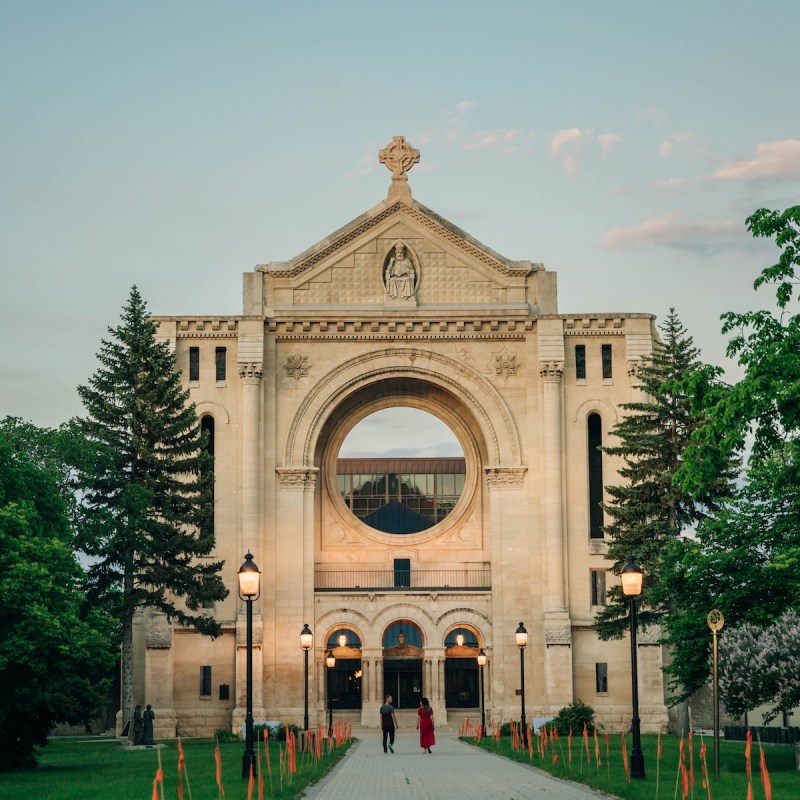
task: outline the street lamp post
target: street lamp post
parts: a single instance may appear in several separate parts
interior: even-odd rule
[[[484,668],[487,661],[487,657],[483,648],[481,648],[477,656],[477,661],[480,672],[480,693],[481,715],[481,738],[486,737],[485,711],[484,696]]]
[[[239,597],[246,602],[246,705],[245,730],[245,749],[243,757],[242,775],[245,779],[256,772],[256,758],[254,747],[252,701],[252,610],[253,602],[257,599],[260,593],[260,572],[253,560],[252,554],[248,551],[245,557],[245,561],[238,570]]]
[[[630,762],[630,779],[645,779],[645,767],[640,738],[640,722],[638,710],[638,680],[637,657],[637,622],[636,597],[642,593],[643,572],[632,556],[628,556],[628,561],[621,571],[622,590],[624,595],[629,598],[630,604],[631,673],[632,679],[632,746]]]
[[[329,649],[326,655],[327,676],[326,685],[326,690],[328,710],[328,737],[331,738],[333,734],[333,717],[330,693],[330,671],[335,665],[336,660],[332,650]]]
[[[308,731],[309,727],[308,685],[309,681],[308,663],[309,653],[313,645],[313,634],[306,622],[300,634],[300,639],[301,647],[304,653],[304,682],[305,686],[304,705],[304,731]]]
[[[527,746],[527,731],[525,711],[525,692],[524,669],[524,650],[527,644],[528,636],[528,632],[521,621],[515,633],[516,643],[520,651],[520,673],[521,695],[521,740],[523,746]]]

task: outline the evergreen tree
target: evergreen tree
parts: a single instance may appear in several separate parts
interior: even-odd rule
[[[228,593],[219,575],[223,563],[197,559],[211,554],[215,539],[205,521],[210,511],[212,470],[197,416],[177,373],[175,357],[166,343],[156,341],[156,324],[149,319],[141,294],[134,286],[117,327],[108,329],[112,339],[103,341],[98,356],[100,366],[87,384],[77,388],[89,416],[81,423],[85,437],[97,447],[94,465],[80,476],[86,516],[78,545],[93,559],[89,571],[92,594],[113,605],[120,621],[122,644],[122,706],[124,718],[129,719],[133,705],[133,623],[135,611],[148,607],[161,611],[170,620],[212,636],[220,635],[220,626],[212,617],[197,612],[204,602],[224,599]]]
[[[605,487],[612,500],[603,507],[608,520],[604,528],[609,544],[608,557],[613,563],[613,571],[618,574],[630,555],[634,556],[644,570],[645,580],[638,619],[642,628],[658,622],[672,609],[671,599],[662,582],[662,558],[667,544],[691,529],[720,498],[729,494],[734,465],[709,447],[706,456],[715,466],[700,492],[692,496],[674,480],[694,431],[704,422],[706,408],[725,389],[717,382],[718,370],[702,363],[697,349],[674,310],[670,309],[664,324],[658,327],[664,339],[641,365],[637,380],[646,399],[621,405],[626,414],[610,433],[621,441],[618,445],[603,447],[608,454],[622,457],[624,463],[619,473],[624,483]],[[601,639],[621,638],[629,628],[628,602],[618,585],[609,590],[606,604],[595,618],[595,627]]]

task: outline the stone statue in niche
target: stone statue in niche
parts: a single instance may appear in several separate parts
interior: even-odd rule
[[[409,256],[409,252],[403,242],[398,242],[385,262],[384,272],[386,292],[392,300],[408,300],[414,296],[417,286],[417,272],[414,262]]]

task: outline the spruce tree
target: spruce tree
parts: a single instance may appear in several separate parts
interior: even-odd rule
[[[80,482],[86,516],[78,545],[92,559],[89,574],[92,595],[114,607],[120,621],[122,644],[122,718],[129,719],[133,705],[133,619],[137,611],[149,607],[164,613],[168,619],[215,637],[222,629],[212,617],[198,612],[204,601],[222,600],[228,593],[219,575],[223,562],[206,560],[214,546],[214,537],[205,521],[210,509],[212,469],[195,409],[181,385],[174,354],[166,343],[156,341],[156,324],[148,318],[145,302],[134,285],[117,327],[109,328],[110,340],[102,340],[97,371],[78,391],[88,415],[81,423],[84,436],[97,447],[93,466],[83,471]]]
[[[657,623],[670,609],[672,603],[661,582],[662,559],[667,545],[689,530],[723,497],[729,494],[734,464],[710,451],[707,455],[714,468],[713,474],[695,494],[691,495],[674,479],[693,433],[705,420],[705,409],[726,389],[716,380],[720,370],[701,363],[698,350],[674,310],[670,309],[664,324],[659,327],[663,340],[641,365],[637,380],[646,399],[621,405],[625,415],[610,433],[619,439],[619,444],[602,448],[605,452],[624,459],[619,473],[625,482],[605,487],[612,500],[604,506],[607,522],[604,529],[609,544],[608,557],[613,563],[613,571],[617,574],[632,554],[644,570],[645,580],[638,618],[642,627]],[[601,639],[621,638],[629,628],[628,604],[618,584],[608,591],[607,603],[595,617],[595,627]]]

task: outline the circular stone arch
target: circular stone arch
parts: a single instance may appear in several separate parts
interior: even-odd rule
[[[488,380],[469,366],[441,354],[409,347],[365,351],[324,374],[308,392],[293,418],[287,438],[284,456],[284,467],[317,466],[333,445],[340,444],[354,424],[375,411],[398,405],[415,407],[433,414],[450,426],[467,454],[471,448],[484,466],[521,467],[521,451],[519,435],[505,401]]]

